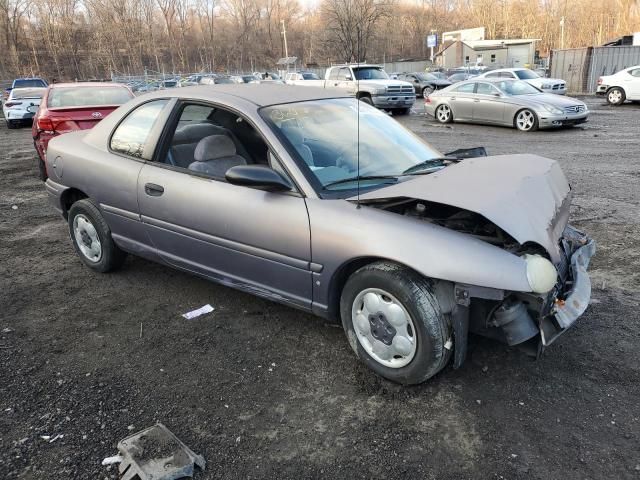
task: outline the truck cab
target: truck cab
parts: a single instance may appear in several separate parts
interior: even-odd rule
[[[325,88],[340,88],[346,90],[357,98],[378,108],[387,110],[394,114],[408,114],[415,102],[415,94],[414,87],[410,83],[398,80],[392,80],[384,70],[382,66],[366,64],[346,64],[344,65],[336,65],[328,68],[325,74]]]

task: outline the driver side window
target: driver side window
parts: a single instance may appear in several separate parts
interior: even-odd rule
[[[233,112],[222,108],[200,104],[186,104],[182,108],[161,162],[181,170],[200,174],[224,181],[227,170],[235,166],[252,164],[271,165],[268,148],[262,137],[250,123]]]

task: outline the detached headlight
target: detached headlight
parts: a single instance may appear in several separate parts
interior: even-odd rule
[[[538,254],[532,255],[527,254],[524,257],[526,264],[526,273],[529,285],[534,293],[546,293],[553,289],[556,283],[558,274],[556,269],[550,261]]]
[[[546,104],[544,104],[543,107],[546,110],[551,113],[556,115],[560,115],[564,113],[562,109],[559,108],[552,105]]]

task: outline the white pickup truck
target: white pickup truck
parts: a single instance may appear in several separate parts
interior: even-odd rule
[[[390,111],[394,114],[408,114],[416,99],[413,85],[407,82],[391,79],[380,65],[353,64],[351,65],[339,65],[328,68],[325,74],[325,80],[298,79],[288,82],[296,85],[315,86],[323,86],[327,88],[338,88],[346,90],[362,101],[381,109]]]

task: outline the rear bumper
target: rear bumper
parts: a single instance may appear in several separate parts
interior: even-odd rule
[[[49,203],[56,211],[62,215],[63,211],[61,201],[61,196],[64,191],[67,187],[64,186],[53,181],[50,178],[45,181],[45,188],[47,192],[48,198]]]
[[[6,119],[9,120],[30,120],[34,117],[35,113],[36,112],[30,112],[22,110],[15,111],[11,110],[7,110],[6,113]]]
[[[596,94],[599,95],[605,95],[610,86],[606,85],[602,85],[602,84],[597,86]]]

